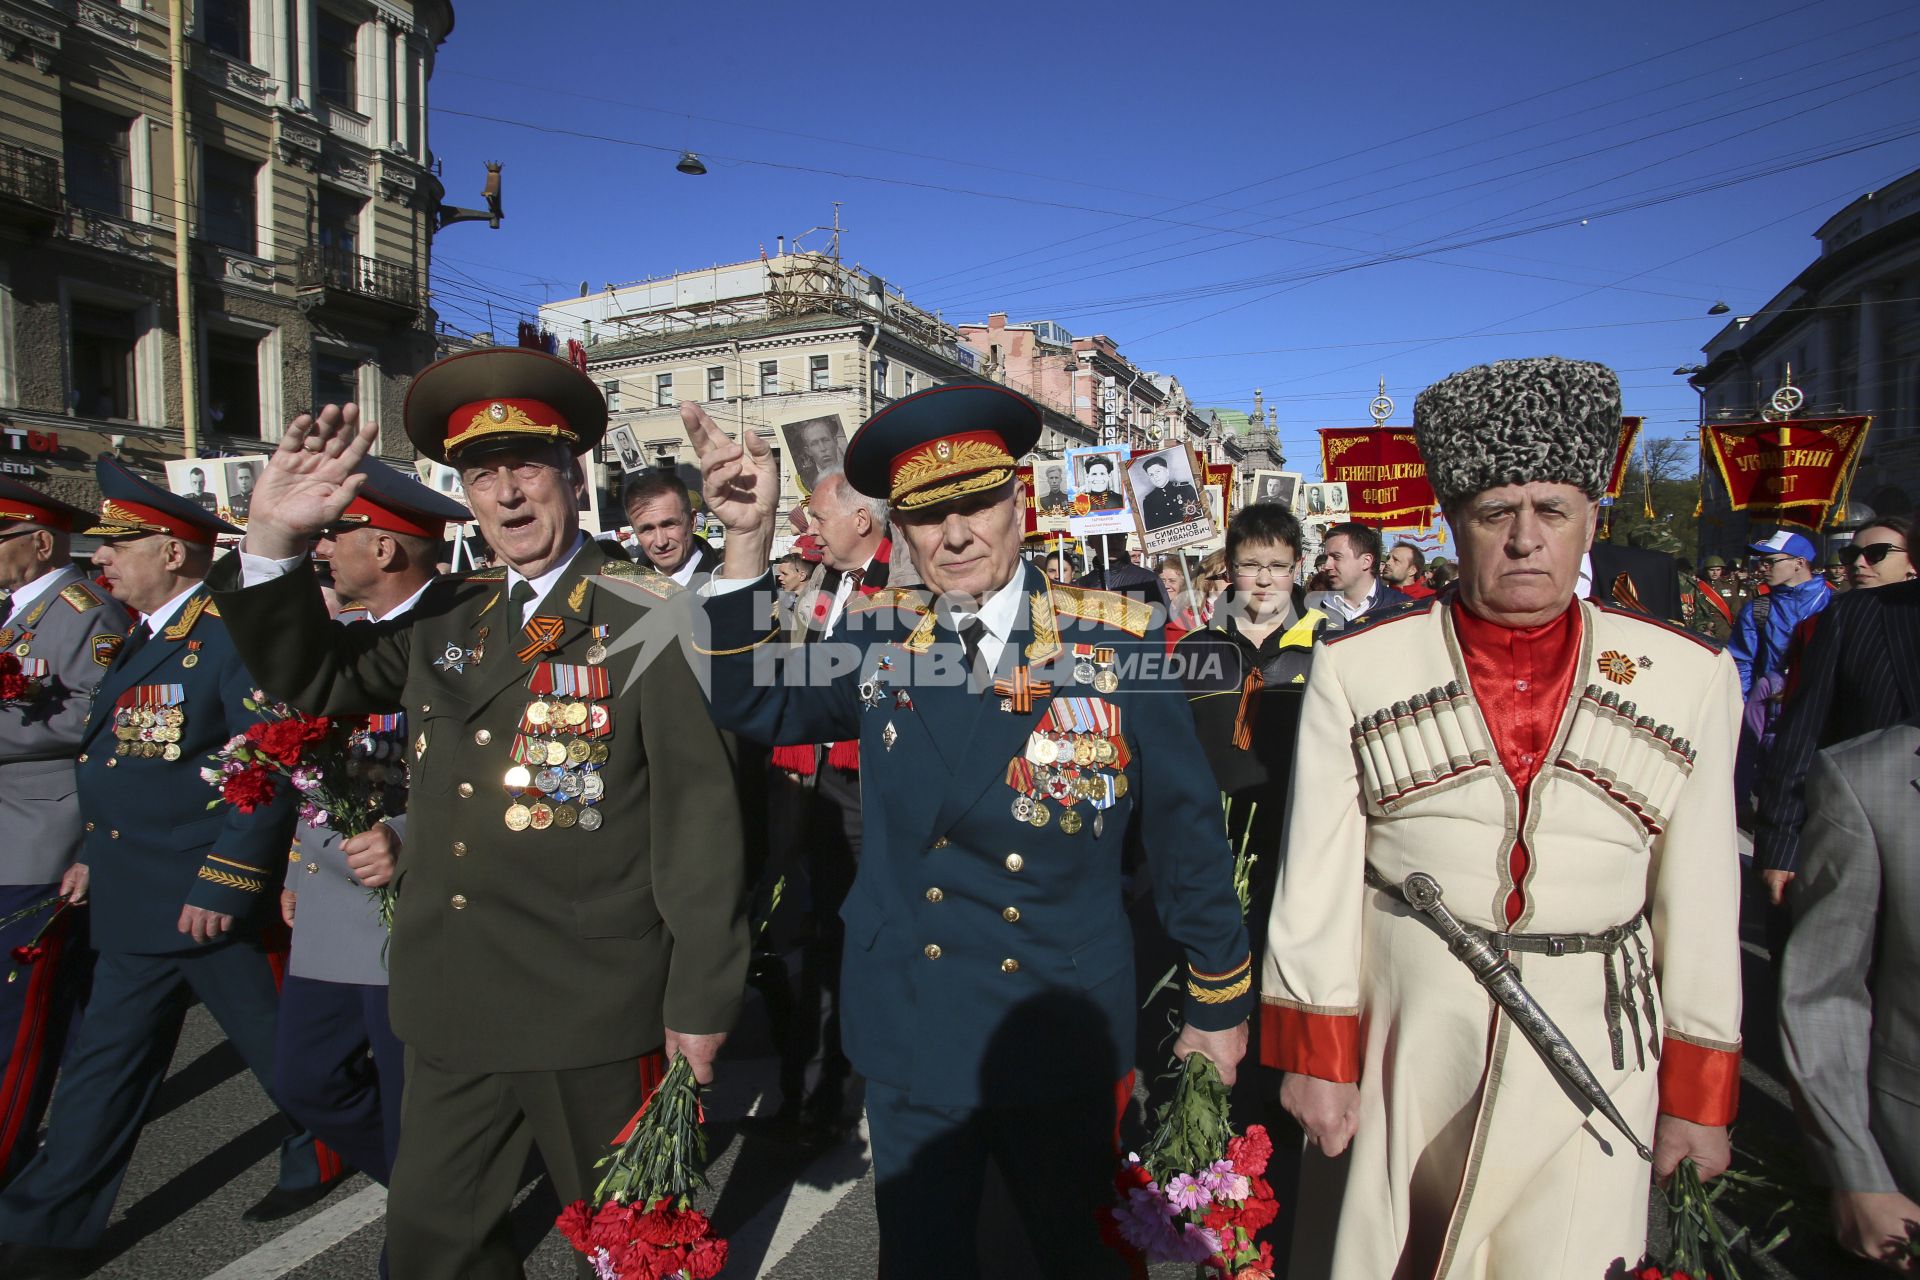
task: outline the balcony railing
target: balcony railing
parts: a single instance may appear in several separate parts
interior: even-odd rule
[[[316,245],[302,250],[298,260],[298,284],[303,291],[323,290],[334,291],[410,309],[418,309],[421,297],[417,271],[411,266]]]
[[[58,211],[61,202],[59,163],[55,158],[28,150],[11,143],[0,142],[0,197],[51,211]]]

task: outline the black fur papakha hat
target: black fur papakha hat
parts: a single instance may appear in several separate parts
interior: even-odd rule
[[[1601,364],[1552,356],[1499,361],[1458,372],[1428,387],[1415,399],[1413,429],[1436,498],[1443,508],[1496,486],[1534,482],[1567,483],[1594,500],[1603,495],[1620,437],[1622,400],[1615,372]]]

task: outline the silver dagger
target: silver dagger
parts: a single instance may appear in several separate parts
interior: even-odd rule
[[[1605,1090],[1575,1048],[1525,987],[1507,957],[1458,921],[1443,903],[1440,884],[1430,875],[1418,871],[1406,877],[1400,888],[1408,904],[1432,921],[1453,954],[1462,961],[1544,1059],[1556,1071],[1620,1131],[1645,1161],[1652,1162],[1652,1151],[1638,1139]]]

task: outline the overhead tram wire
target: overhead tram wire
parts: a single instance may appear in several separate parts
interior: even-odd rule
[[[1820,85],[1801,88],[1766,102],[1750,104],[1735,111],[1716,115],[1552,161],[1546,166],[1535,165],[1503,174],[1461,183],[1434,192],[1422,193],[1418,190],[1422,183],[1460,176],[1460,171],[1455,169],[1406,183],[1393,184],[1256,219],[1231,228],[1222,228],[1176,241],[1172,244],[1139,250],[1114,261],[1125,263],[1166,248],[1173,248],[1211,238],[1215,235],[1232,235],[1240,238],[1183,254],[1153,260],[1147,266],[1246,246],[1260,239],[1276,238],[1255,233],[1252,228],[1272,222],[1295,219],[1318,211],[1338,208],[1342,204],[1371,195],[1391,195],[1395,197],[1390,203],[1297,225],[1288,230],[1295,233],[1321,227],[1340,224],[1386,208],[1398,209],[1460,191],[1470,190],[1514,177],[1525,179],[1539,176],[1544,170],[1677,133],[1687,129],[1701,127],[1750,111],[1762,109],[1872,74],[1920,60],[1918,56],[1866,72],[1862,72]],[[1741,85],[1625,120],[1613,122],[1582,133],[1517,149],[1476,162],[1466,167],[1471,168],[1532,153],[1546,147],[1603,133],[1641,120],[1654,118],[1688,106],[1695,106],[1733,93],[1750,91],[1754,85]],[[1024,268],[1011,268],[982,279],[978,284],[983,285],[1000,276],[1016,275],[1032,283],[1032,264]],[[966,306],[973,299],[964,295],[958,299],[942,296],[932,300],[946,309]],[[1078,275],[1077,269],[1063,269],[1040,277],[1038,282]],[[1165,234],[1165,228],[1153,228],[1128,239],[1133,240],[1145,239]],[[1098,251],[1089,249],[1055,259],[1061,261]],[[1895,38],[1898,41],[1920,36],[1920,29]],[[1849,50],[1831,60],[1854,57],[1861,51]],[[1295,243],[1316,244],[1293,235],[1283,237]],[[1108,270],[1100,275],[1115,274],[1115,270]],[[1435,216],[1430,212],[1422,217]],[[1465,145],[1481,145],[1477,142]]]
[[[1637,60],[1409,133],[1250,182],[1195,200],[1180,202],[1161,212],[1170,213],[1206,201],[1216,200],[1369,154],[1492,116],[1721,41],[1818,7],[1821,0],[1807,0],[1789,8]],[[912,282],[907,286],[916,290],[972,268],[960,268],[953,272]],[[1083,233],[1045,246],[1040,251],[1116,228]],[[1127,219],[1120,226],[1155,215],[1117,215]]]

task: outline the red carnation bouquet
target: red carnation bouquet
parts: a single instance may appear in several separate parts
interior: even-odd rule
[[[33,700],[41,691],[40,682],[35,678],[25,674],[20,658],[11,652],[0,653],[0,705],[12,705]]]
[[[329,828],[344,838],[365,833],[396,808],[383,776],[377,776],[364,765],[365,718],[308,717],[256,690],[242,705],[262,717],[212,755],[216,767],[200,769],[203,780],[220,792],[207,808],[227,804],[250,814],[276,796],[282,778],[300,795],[298,810],[302,821]],[[377,904],[381,923],[390,930],[395,900],[393,882],[368,891]]]
[[[1234,1135],[1228,1122],[1228,1092],[1212,1060],[1194,1052],[1184,1062],[1174,1097],[1159,1110],[1155,1132],[1143,1155],[1129,1155],[1116,1177],[1117,1203],[1101,1211],[1101,1231],[1109,1246],[1152,1262],[1193,1263],[1226,1280],[1270,1280],[1274,1272],[1271,1246],[1256,1237],[1277,1216],[1278,1204],[1264,1175],[1274,1147],[1263,1126],[1254,1125],[1243,1135]]]
[[[727,1261],[727,1241],[712,1234],[709,1219],[691,1207],[693,1193],[706,1185],[704,1117],[690,1063],[677,1053],[660,1084],[615,1143],[619,1150],[599,1163],[610,1167],[590,1199],[570,1204],[556,1219],[557,1230],[592,1264],[598,1280],[703,1280],[718,1275]]]

